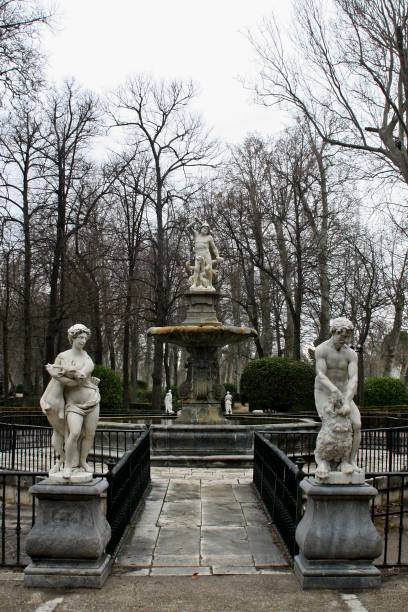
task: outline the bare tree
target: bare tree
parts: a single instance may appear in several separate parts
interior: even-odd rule
[[[408,5],[406,0],[303,0],[296,0],[294,7],[295,13],[292,28],[291,43],[283,39],[278,24],[273,20],[265,20],[260,29],[249,36],[260,62],[260,76],[256,89],[260,101],[268,105],[278,102],[298,110],[309,120],[323,141],[336,146],[370,153],[379,159],[384,174],[384,161],[395,177],[399,175],[408,183],[408,54]]]
[[[401,251],[399,240],[401,236],[399,231],[396,237],[390,242],[391,246],[389,255],[390,259],[389,265],[383,267],[383,273],[385,277],[384,285],[393,309],[393,320],[391,329],[384,339],[383,346],[384,363],[383,370],[383,375],[387,377],[391,375],[396,356],[401,335],[407,301],[408,279],[408,250]]]
[[[13,96],[20,96],[31,92],[38,87],[41,82],[41,68],[40,64],[42,59],[38,44],[41,27],[50,22],[51,13],[45,10],[37,0],[0,0],[0,90],[3,94],[7,93]]]
[[[33,239],[32,235],[38,213],[44,206],[41,190],[43,187],[44,163],[39,125],[36,115],[36,110],[22,103],[17,106],[13,114],[9,114],[4,122],[0,136],[0,209],[3,215],[4,223],[11,223],[20,228],[22,233],[22,246],[24,265],[24,278],[22,290],[23,298],[23,390],[26,395],[30,394],[32,390],[32,262]]]
[[[155,225],[152,243],[154,267],[154,324],[158,326],[165,325],[169,315],[171,287],[166,283],[165,266],[166,225],[168,210],[176,200],[177,196],[189,189],[189,169],[205,166],[210,162],[214,154],[214,144],[209,139],[199,118],[189,113],[189,106],[194,95],[194,89],[191,83],[176,81],[158,83],[142,76],[129,81],[116,95],[112,112],[115,125],[126,129],[138,146],[143,148],[151,161],[154,184],[154,192],[147,195],[155,216]],[[152,406],[158,410],[161,400],[163,360],[163,345],[156,341],[153,360],[153,373]]]

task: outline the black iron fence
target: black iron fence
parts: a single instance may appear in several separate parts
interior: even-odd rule
[[[256,432],[254,436],[254,483],[292,559],[298,552],[295,536],[296,527],[303,513],[303,493],[298,483],[305,477],[314,473],[313,453],[317,432]],[[383,537],[384,549],[382,556],[376,561],[377,565],[385,567],[408,566],[408,478],[407,455],[407,428],[396,428],[392,429],[362,431],[362,443],[358,459],[363,466],[373,465],[366,473],[366,478],[377,488],[378,493],[371,506],[372,518],[377,528]]]
[[[127,438],[128,448],[117,462],[113,459],[108,459],[109,473],[96,473],[95,476],[107,478],[108,482],[106,512],[112,531],[111,539],[107,547],[107,552],[113,555],[125,529],[131,517],[142,497],[150,481],[150,434],[149,429],[141,432],[131,440]],[[40,479],[48,476],[46,471],[25,471],[1,470],[0,475],[0,566],[24,566],[29,563],[29,559],[25,553],[25,541],[28,533],[35,522],[36,514],[36,506],[35,499],[29,492],[29,488]]]
[[[375,473],[390,471],[401,471],[408,470],[408,426],[402,427],[391,427],[372,429],[363,429],[361,433],[361,442],[357,458],[358,463],[364,466],[367,471]],[[266,430],[261,432],[270,442],[282,451],[295,462],[297,457],[303,458],[305,474],[313,474],[315,468],[314,461],[314,451],[318,431],[303,430],[291,431],[270,431]]]
[[[112,536],[107,548],[108,553],[113,554],[130,520],[150,481],[150,431],[146,430],[140,437],[132,449],[128,450],[108,474],[109,487],[108,491],[107,518],[112,530]]]
[[[408,566],[408,471],[400,472],[366,473],[366,476],[376,489],[378,493],[371,507],[372,519],[383,539],[384,548],[381,557],[376,560],[376,564],[384,567],[397,566]]]
[[[52,429],[48,426],[28,425],[0,422],[0,469],[16,470],[34,472],[48,471],[55,464],[55,454],[51,443]],[[144,427],[134,428],[98,428],[95,435],[93,447],[90,454],[89,460],[94,466],[95,471],[103,471],[103,464],[110,459],[118,460],[128,449],[132,447],[145,430]]]
[[[269,441],[265,435],[255,432],[254,437],[254,483],[274,523],[291,558],[298,552],[295,536],[296,527],[302,515],[302,491],[298,485],[304,476],[302,469],[302,464],[297,465],[281,450]]]

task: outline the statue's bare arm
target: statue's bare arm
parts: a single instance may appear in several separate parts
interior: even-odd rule
[[[358,361],[357,354],[352,350],[350,350],[350,359],[348,367],[348,377],[346,390],[344,394],[344,399],[346,404],[349,405],[351,401],[352,401],[357,389],[358,379]]]
[[[212,237],[211,235],[209,238],[208,244],[210,252],[214,260],[215,259],[220,259],[219,251],[218,250],[216,246]]]
[[[198,233],[197,226],[201,223],[199,219],[197,218],[194,219],[194,220],[187,225],[187,229],[192,231],[195,237]]]

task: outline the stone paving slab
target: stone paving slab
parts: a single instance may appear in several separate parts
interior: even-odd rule
[[[280,549],[279,539],[252,484],[252,471],[239,469],[173,468],[152,468],[152,485],[132,521],[132,525],[115,564],[115,572],[124,572],[130,576],[173,576],[257,574],[273,571],[277,568],[287,568],[288,564]]]
[[[199,567],[200,565],[200,558],[199,554],[193,555],[167,555],[155,554],[152,562],[153,568],[158,567],[184,567],[182,566]]]
[[[241,509],[247,525],[259,526],[262,525],[270,525],[270,519],[266,515],[260,502],[245,502],[241,504]]]
[[[233,575],[237,574],[240,575],[244,575],[257,574],[258,570],[252,565],[246,566],[213,566],[212,571],[214,575]]]
[[[243,512],[237,503],[219,503],[218,498],[216,502],[212,502],[211,500],[203,500],[202,507],[202,526],[219,526],[223,525],[230,526],[238,526],[245,525],[245,520]]]
[[[175,501],[164,502],[160,515],[157,521],[157,525],[162,526],[172,525],[175,527],[179,527],[183,526],[187,527],[192,526],[200,526],[201,522],[201,505],[200,500],[195,500],[185,499],[187,500],[175,502]]]
[[[212,573],[210,567],[192,567],[153,567],[149,575],[154,576],[191,576],[198,575],[196,576],[211,575]]]
[[[160,534],[157,540],[156,552],[162,554],[192,554],[199,555],[200,549],[200,527],[190,527],[184,528],[174,527],[164,527],[160,528]]]

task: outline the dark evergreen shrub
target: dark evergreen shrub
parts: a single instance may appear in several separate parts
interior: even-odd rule
[[[408,391],[406,385],[399,379],[391,377],[367,377],[364,382],[364,406],[382,406],[401,405],[408,404]]]
[[[121,409],[122,405],[123,385],[120,377],[115,371],[107,367],[100,365],[96,365],[92,375],[100,379],[99,388],[101,396],[101,403],[100,405],[101,409],[115,411]]]
[[[242,402],[249,402],[250,410],[261,410],[285,412],[289,410],[299,411],[314,410],[314,382],[315,374],[313,366],[301,361],[278,357],[258,359],[249,363],[242,374],[241,381],[241,390]]]

